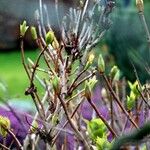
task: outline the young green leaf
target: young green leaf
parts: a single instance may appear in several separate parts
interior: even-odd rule
[[[24,22],[20,25],[20,35],[23,37],[24,36],[26,32],[29,27],[29,25],[28,27],[26,21],[22,21]]]

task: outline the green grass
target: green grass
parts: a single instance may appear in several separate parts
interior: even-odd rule
[[[21,62],[21,58],[20,51],[14,51],[16,52],[12,52],[0,53],[0,81],[5,84],[7,88],[7,92],[3,92],[5,91],[1,89],[3,89],[1,85],[0,88],[0,94],[1,98],[2,96],[6,97],[6,95],[12,98],[28,98],[30,97],[25,97],[24,92],[27,87],[28,87],[29,83],[27,76],[24,70],[23,66]],[[26,58],[29,57],[32,59],[35,59],[37,55],[36,51],[27,51],[25,52]]]

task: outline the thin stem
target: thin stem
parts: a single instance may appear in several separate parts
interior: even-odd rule
[[[46,46],[40,53],[33,68],[33,69],[30,82],[30,86],[34,85],[33,84],[34,77],[35,75],[36,69],[39,65],[39,63],[40,59],[44,52],[47,48]]]
[[[4,145],[0,143],[0,147],[4,150],[11,150],[9,148]]]
[[[138,88],[138,91],[142,98],[145,103],[148,107],[150,110],[150,106],[143,94]]]
[[[22,63],[26,72],[29,79],[30,79],[30,76],[25,62],[24,50],[24,46],[23,39],[21,36],[20,48],[21,46],[21,57]]]
[[[139,16],[142,23],[147,37],[147,41],[149,45],[149,51],[150,49],[150,34],[147,23],[145,19],[145,17],[144,12],[139,12]]]
[[[59,28],[60,29],[61,29],[59,16],[58,7],[58,0],[55,0],[55,8],[57,20]]]

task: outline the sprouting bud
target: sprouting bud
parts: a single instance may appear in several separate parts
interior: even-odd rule
[[[98,60],[98,69],[100,73],[103,73],[105,70],[105,63],[103,58],[101,54],[100,53]]]
[[[144,10],[144,5],[143,0],[136,0],[136,6],[139,12],[143,12]]]
[[[91,65],[92,64],[95,57],[93,53],[92,52],[89,56],[88,61]]]
[[[120,71],[119,68],[115,75],[113,79],[113,81],[118,81],[120,77]]]
[[[59,94],[60,92],[60,78],[58,76],[54,76],[53,81],[52,79],[52,83],[55,93]]]
[[[55,38],[54,33],[53,31],[49,31],[46,35],[46,43],[47,45],[52,44],[53,40],[54,42],[54,36]]]
[[[109,76],[110,74],[110,76],[112,80],[115,76],[118,70],[118,67],[117,66],[113,66],[111,70]]]
[[[135,101],[137,97],[136,96],[134,92],[132,90],[130,93],[130,100]]]
[[[59,48],[59,44],[56,38],[55,37],[52,43],[52,47],[55,49],[58,49]]]
[[[127,106],[128,110],[130,110],[134,107],[135,103],[137,97],[133,91],[131,91],[130,94],[130,96],[127,96]]]
[[[33,133],[38,129],[38,125],[39,126],[37,121],[33,121],[32,126],[30,128],[30,132]]]
[[[26,32],[29,27],[30,26],[25,25],[27,24],[26,21],[22,21],[24,22],[20,25],[20,35],[23,37],[24,36]]]
[[[91,100],[91,89],[88,83],[89,82],[85,82],[85,98],[86,96],[87,100]]]
[[[132,110],[135,104],[135,101],[131,100],[129,96],[127,96],[127,108],[128,110]]]
[[[88,58],[87,62],[84,69],[87,70],[91,65],[92,64],[95,57],[93,53],[91,53]]]
[[[132,84],[129,80],[128,83],[130,88],[132,92],[135,92],[133,93],[137,96],[139,96],[139,92],[140,88],[138,81],[137,80]]]
[[[7,117],[0,116],[0,134],[4,137],[8,136],[7,135],[7,128],[9,131],[10,127],[11,124],[10,121]]]
[[[90,78],[87,84],[88,84],[91,90],[93,89],[98,80],[97,80],[95,75],[91,78]]]
[[[33,25],[31,28],[31,33],[33,40],[36,40],[37,38],[37,34],[36,29]]]

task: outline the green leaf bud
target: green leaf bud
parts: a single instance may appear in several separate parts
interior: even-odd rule
[[[140,94],[139,92],[140,88],[138,81],[137,80],[132,84],[129,80],[128,83],[130,88],[132,92],[133,91],[136,96],[138,97]]]
[[[98,60],[98,69],[100,73],[103,73],[105,70],[105,63],[103,58],[101,54],[100,53]]]
[[[98,81],[96,78],[95,74],[91,79],[90,77],[88,84],[91,90],[93,89],[95,85]]]
[[[46,35],[46,43],[47,45],[52,44],[53,40],[54,42],[54,36],[55,38],[54,33],[53,31],[49,31]]]
[[[93,53],[91,53],[88,58],[86,65],[85,64],[84,70],[87,70],[91,65],[92,64],[95,57]]]
[[[118,70],[115,75],[113,79],[113,81],[118,81],[120,77],[120,70]]]
[[[87,81],[85,83],[85,97],[88,99],[86,100],[91,100],[91,89]]]
[[[130,110],[134,107],[136,98],[136,94],[135,96],[134,92],[131,91],[130,94],[130,96],[127,96],[127,109]]]
[[[20,35],[23,37],[24,36],[26,32],[29,27],[30,26],[25,25],[27,24],[26,21],[22,21],[24,22],[20,25]]]
[[[36,40],[37,38],[37,34],[36,29],[33,25],[31,28],[31,33],[33,40]]]
[[[113,66],[111,70],[109,76],[110,74],[111,79],[113,79],[118,71],[119,70],[117,66]]]
[[[6,117],[0,116],[0,135],[2,135],[4,137],[8,136],[6,135],[8,134],[6,129],[8,129],[9,130],[11,125],[10,120]]]

